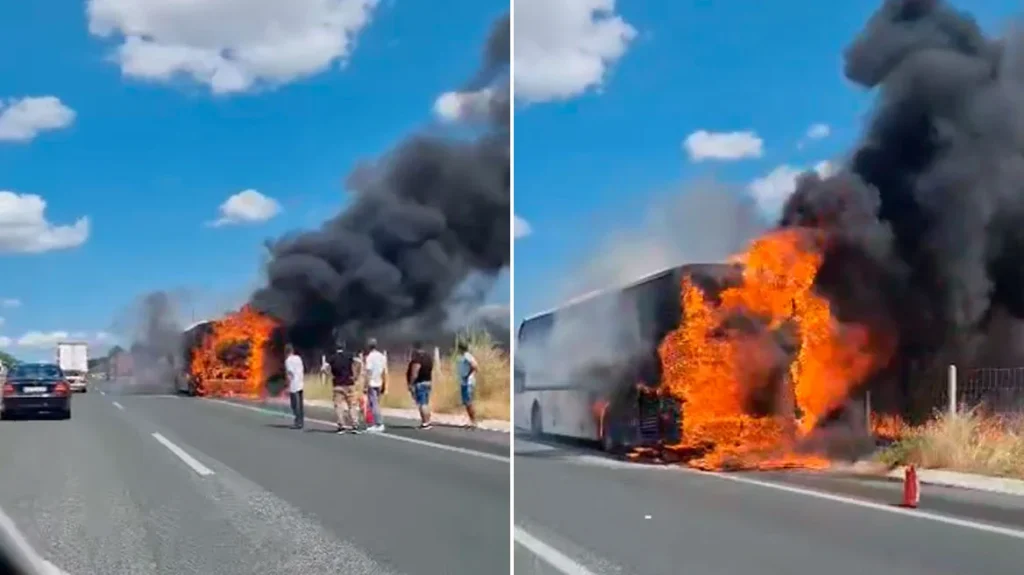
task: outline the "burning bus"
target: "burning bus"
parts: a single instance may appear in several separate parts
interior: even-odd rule
[[[182,334],[179,352],[181,356],[176,364],[181,367],[175,371],[175,388],[177,392],[192,396],[199,395],[199,380],[192,371],[192,354],[202,343],[203,339],[212,333],[216,320],[205,320],[191,324]]]
[[[623,287],[589,293],[548,312],[529,317],[519,326],[514,363],[515,411],[518,426],[529,429],[536,435],[550,435],[597,442],[608,452],[620,452],[637,448],[676,444],[680,441],[682,408],[680,400],[664,392],[659,346],[664,338],[679,326],[682,316],[680,291],[684,278],[690,278],[712,296],[740,277],[740,267],[732,264],[691,264],[664,270]]]
[[[892,358],[893,342],[888,334],[834,317],[828,300],[814,288],[822,257],[821,235],[812,229],[774,231],[754,240],[747,250],[723,264],[695,264],[669,269],[622,288],[588,294],[557,309],[525,320],[519,328],[515,372],[516,412],[526,417],[516,423],[534,432],[597,441],[608,451],[650,452],[672,457],[702,469],[743,468],[822,467],[829,463],[812,445],[849,405],[849,400]]]
[[[267,384],[280,370],[281,359],[272,342],[276,326],[272,320],[246,306],[238,311],[219,319],[198,322],[188,327],[182,334],[180,350],[182,357],[176,363],[175,387],[178,392],[190,395],[215,396],[237,396],[258,397],[267,394]]]

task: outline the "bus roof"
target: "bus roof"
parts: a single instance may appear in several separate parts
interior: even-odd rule
[[[525,318],[520,325],[536,319],[596,298],[605,294],[627,290],[631,288],[661,277],[673,271],[689,268],[724,265],[728,262],[723,262],[697,263],[685,264],[668,267],[623,284],[590,291],[569,299],[560,305],[546,311],[534,314]]]
[[[195,328],[202,325],[217,321],[214,319],[206,319],[208,320],[203,320],[195,322],[186,327],[183,331],[186,332],[190,331]]]

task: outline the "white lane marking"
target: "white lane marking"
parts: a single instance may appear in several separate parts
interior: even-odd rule
[[[100,396],[104,396],[106,395],[105,391],[101,390],[98,392],[102,395]]]
[[[386,432],[371,434],[366,432],[366,436],[386,438],[457,453],[473,456],[509,464],[511,459],[508,457],[465,448],[391,434]],[[290,414],[275,410],[216,399],[205,399],[204,401],[245,409],[260,413],[282,417]],[[316,423],[330,427],[336,427],[336,422],[306,417],[305,421]]]
[[[63,570],[58,567],[53,563],[47,560],[42,560],[43,565],[47,570],[43,572],[47,575],[70,575],[68,572]]]
[[[596,575],[596,574],[558,550],[530,534],[518,526],[514,526],[513,531],[514,540],[536,556],[544,561],[564,575]]]
[[[838,495],[816,490],[797,487],[728,474],[703,472],[681,468],[688,472],[715,477],[741,483],[759,486],[795,494],[802,495],[882,511],[913,518],[925,519],[948,525],[976,530],[1024,540],[1024,531],[1018,529],[980,522],[919,510],[914,510],[882,504],[855,498]]]
[[[153,437],[184,462],[198,474],[202,476],[207,476],[212,475],[215,473],[190,455],[181,448],[163,436],[159,433],[154,432],[151,437]]]
[[[125,409],[123,405],[116,401],[111,402],[114,406],[120,410],[124,410]]]

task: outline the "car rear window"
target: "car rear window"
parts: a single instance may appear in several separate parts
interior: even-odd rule
[[[10,379],[53,379],[62,377],[62,373],[58,366],[54,365],[40,364],[23,364],[12,367],[7,376]]]

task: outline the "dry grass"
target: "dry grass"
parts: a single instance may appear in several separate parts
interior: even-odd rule
[[[1004,477],[1024,479],[1024,419],[987,417],[977,409],[952,415],[939,416],[921,427],[906,429],[899,440],[880,454],[880,459],[889,466],[914,464],[922,468],[933,468]]]
[[[506,353],[495,346],[493,341],[485,332],[466,334],[466,338],[471,353],[477,360],[479,366],[475,402],[478,419],[496,419],[508,421],[510,417],[510,360]],[[431,407],[435,413],[464,413],[456,373],[456,358],[454,349],[443,352],[440,364],[435,366],[431,399]],[[416,406],[404,381],[405,365],[393,361],[389,366],[389,386],[382,400],[382,406],[391,408],[412,409]],[[331,385],[318,374],[311,374],[306,377],[305,394],[307,399],[331,400]]]

